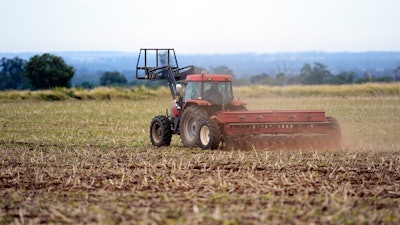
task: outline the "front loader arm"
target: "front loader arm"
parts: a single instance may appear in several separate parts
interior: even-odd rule
[[[181,100],[180,96],[176,89],[177,81],[185,80],[187,75],[194,74],[194,66],[188,66],[179,68],[174,49],[141,49],[139,55],[137,62],[136,71],[136,78],[141,79],[152,80],[150,81],[166,79],[171,92],[172,99],[175,100],[178,98],[178,105]]]

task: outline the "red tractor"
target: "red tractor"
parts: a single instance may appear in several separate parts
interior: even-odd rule
[[[173,101],[170,112],[153,118],[150,127],[150,139],[153,146],[169,146],[173,134],[179,134],[184,147],[200,147],[204,149],[216,149],[220,146],[232,149],[298,148],[313,147],[322,148],[340,148],[341,133],[339,124],[333,117],[325,117],[325,112],[320,110],[265,110],[247,111],[245,102],[234,99],[232,88],[232,76],[228,75],[215,74],[195,73],[193,65],[179,68],[174,49],[141,49],[138,58],[136,72],[137,79],[158,80],[167,80],[172,96]]]

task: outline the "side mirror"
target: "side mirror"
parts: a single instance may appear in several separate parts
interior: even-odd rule
[[[176,84],[176,91],[179,95],[181,93],[182,89],[182,85],[180,84]]]

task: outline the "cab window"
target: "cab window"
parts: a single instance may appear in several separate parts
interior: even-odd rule
[[[185,90],[184,100],[186,101],[187,100],[201,99],[201,82],[191,82],[187,83]]]

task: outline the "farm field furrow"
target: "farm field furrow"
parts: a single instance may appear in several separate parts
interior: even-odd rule
[[[169,107],[170,98],[165,97],[143,100],[111,100],[81,101],[75,100],[48,102],[44,101],[16,101],[0,103],[0,224],[37,224],[41,223],[72,224],[304,224],[400,224],[400,218],[400,127],[400,97],[396,96],[374,97],[295,97],[253,98],[247,99],[249,109],[324,109],[328,115],[337,118],[342,128],[343,148],[337,151],[308,149],[235,151],[221,150],[207,151],[183,148],[179,138],[174,136],[170,147],[154,148],[149,143],[149,125],[153,116],[165,114],[165,109]]]

